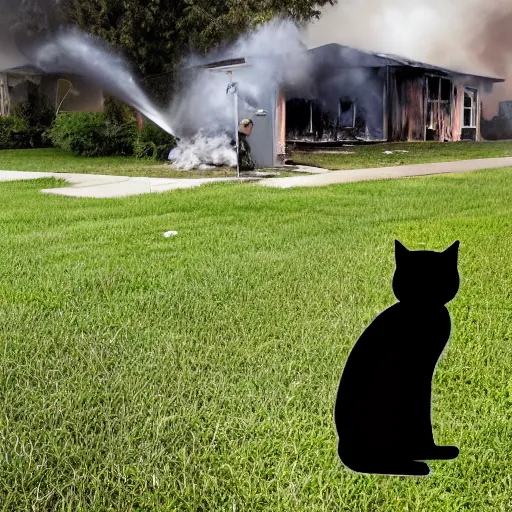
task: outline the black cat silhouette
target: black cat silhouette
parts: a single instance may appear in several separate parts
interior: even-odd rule
[[[395,241],[396,270],[393,279],[393,290],[398,302],[379,315],[362,334],[349,355],[340,382],[334,412],[334,417],[339,440],[338,455],[346,467],[358,473],[409,476],[422,476],[430,474],[430,468],[423,460],[454,459],[459,455],[459,448],[452,446],[437,446],[434,441],[431,419],[431,400],[432,380],[436,365],[449,339],[451,331],[450,315],[445,305],[455,297],[459,289],[458,258],[459,241],[443,252],[425,251],[410,251],[399,242]]]

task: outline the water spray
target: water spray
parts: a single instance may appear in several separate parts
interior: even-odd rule
[[[135,81],[125,61],[118,55],[114,53],[99,39],[75,29],[61,31],[55,35],[44,39],[36,38],[27,43],[20,49],[27,59],[37,67],[47,73],[68,73],[82,75],[94,84],[133,107],[170,134],[175,134],[166,115],[159,110]]]

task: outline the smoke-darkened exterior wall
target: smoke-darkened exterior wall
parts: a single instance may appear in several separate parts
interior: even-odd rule
[[[388,89],[389,93],[388,114],[388,141],[413,141],[424,140],[425,136],[425,113],[424,90],[424,76],[407,70],[402,70],[390,69],[388,75]]]
[[[477,77],[460,76],[446,74],[420,73],[416,70],[400,69],[391,69],[389,75],[390,104],[388,132],[390,141],[424,141],[455,142],[463,140],[480,141],[481,137],[480,129],[481,123],[481,95],[493,86],[487,81]],[[465,126],[464,120],[465,112],[465,96],[469,89],[473,95],[473,121],[470,126]],[[439,82],[440,92],[436,92]]]
[[[477,77],[453,75],[410,66],[388,66],[381,68],[343,69],[332,77],[316,84],[312,90],[302,91],[290,88],[287,92],[287,140],[291,142],[337,142],[353,140],[372,141],[433,141],[446,142],[466,140],[480,141],[481,95],[492,87],[492,83],[488,80]],[[468,112],[464,102],[468,100],[468,92],[471,96],[473,107],[470,124],[463,122]],[[343,117],[347,118],[347,114],[354,116],[349,126],[341,121]],[[349,110],[342,113],[341,104],[348,105]]]
[[[286,116],[287,122],[286,139],[292,141],[331,142],[360,139],[381,141],[385,136],[385,74],[382,68],[346,68],[337,71],[331,69],[322,77],[317,77],[313,85],[309,84],[307,90],[294,87],[284,87],[287,100]]]

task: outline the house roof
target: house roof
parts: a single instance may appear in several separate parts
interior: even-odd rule
[[[335,43],[328,44],[307,50],[305,51],[312,56],[315,67],[345,69],[366,67],[367,68],[380,68],[388,66],[395,67],[408,67],[437,72],[451,75],[470,76],[493,82],[504,82],[504,78],[485,76],[476,74],[465,71],[447,69],[400,56],[389,54],[368,52]],[[266,57],[260,56],[253,57],[219,60],[188,68],[192,69],[204,68],[211,69],[238,65],[250,62],[251,59],[263,59]]]
[[[26,65],[28,66],[19,66],[7,69],[2,71],[4,73],[22,75],[41,75],[45,74],[45,72],[34,66]]]

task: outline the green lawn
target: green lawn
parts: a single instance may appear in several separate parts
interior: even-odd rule
[[[148,177],[181,178],[232,177],[236,176],[236,169],[226,167],[202,171],[198,170],[184,171],[172,169],[160,162],[138,159],[134,157],[100,157],[96,158],[76,157],[70,152],[54,148],[47,149],[11,150],[0,150],[0,170],[12,170],[23,171],[76,173]],[[280,171],[280,177],[295,176],[299,173]]]
[[[452,143],[396,143],[342,147],[338,151],[350,152],[353,154],[319,153],[310,153],[298,151],[293,152],[290,158],[297,164],[310,165],[335,170],[382,167],[412,164],[426,163],[485,158],[508,157],[512,156],[512,142],[490,142],[472,143],[468,142]],[[384,151],[409,151],[406,153],[384,154]]]
[[[512,511],[512,202],[512,169],[502,169],[464,174],[341,185],[324,188],[280,190],[245,184],[218,184],[191,190],[110,200],[79,199],[40,194],[40,189],[57,186],[54,180],[0,183],[0,401],[0,511],[347,511]],[[395,237],[413,249],[443,249],[460,238],[461,290],[449,307],[454,324],[453,338],[435,374],[433,406],[436,442],[461,446],[461,456],[453,462],[432,462],[433,477],[417,479],[357,475],[345,470],[337,458],[333,408],[338,381],[349,350],[369,321],[394,301],[391,290]],[[166,240],[161,234],[176,229],[180,235]]]

